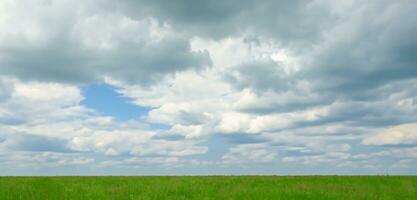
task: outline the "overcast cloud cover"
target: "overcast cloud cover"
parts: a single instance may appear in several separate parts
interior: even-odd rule
[[[341,1],[319,0],[306,1],[288,0],[226,0],[177,0],[173,1],[109,0],[0,0],[0,175],[111,174],[386,174],[417,174],[417,0],[345,0]],[[131,105],[141,113],[129,118],[125,110],[117,110],[119,105]],[[94,93],[105,93],[103,85],[113,91],[114,101],[97,97]],[[116,114],[105,114],[106,106],[116,108]],[[98,107],[99,102],[105,102],[105,108]]]

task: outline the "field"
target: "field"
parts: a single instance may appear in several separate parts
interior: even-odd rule
[[[4,200],[33,199],[157,199],[283,199],[395,199],[399,200],[408,199],[417,199],[417,177],[408,176],[200,176],[154,177],[113,177],[0,177],[0,199]]]

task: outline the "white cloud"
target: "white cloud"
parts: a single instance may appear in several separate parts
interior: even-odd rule
[[[0,168],[6,169],[11,168],[33,168],[31,169],[48,168],[64,167],[73,166],[79,166],[91,164],[95,162],[95,158],[90,158],[78,153],[70,153],[72,154],[67,153],[47,152],[14,152],[13,155],[8,155],[5,157],[0,157],[0,159],[3,164]]]
[[[392,2],[386,1],[349,1],[336,3],[329,1],[314,1],[307,3],[300,1],[223,2],[199,1],[185,4],[154,1],[102,1],[90,0],[79,2],[64,0],[2,0],[0,4],[0,115],[0,149],[10,153],[19,152],[23,158],[2,155],[9,162],[22,163],[32,155],[40,157],[36,165],[51,157],[54,163],[81,165],[98,164],[104,166],[162,165],[185,166],[191,163],[204,166],[281,162],[286,164],[331,165],[345,167],[381,165],[415,157],[414,149],[404,147],[417,144],[417,106],[416,51],[415,4],[411,1]],[[81,105],[84,98],[81,87],[91,83],[105,83],[114,86],[118,92],[134,104],[151,110],[137,119],[122,122]],[[69,156],[61,162],[58,158],[60,154]],[[414,163],[403,161],[409,166]]]
[[[381,132],[369,137],[364,139],[363,143],[367,145],[388,145],[409,144],[415,144],[417,141],[417,124],[413,123],[409,124],[404,124],[389,128],[388,128]]]
[[[274,152],[272,148],[265,144],[241,144],[231,148],[226,154],[222,156],[222,159],[223,163],[227,164],[246,163],[266,163],[274,161],[276,157],[276,152]]]
[[[27,80],[47,81],[71,83],[87,83],[102,82],[105,76],[109,76],[120,81],[148,85],[166,76],[172,75],[179,71],[203,68],[211,64],[209,55],[204,51],[193,51],[187,38],[171,29],[168,23],[156,19],[151,16],[145,16],[141,18],[132,18],[126,13],[119,11],[115,5],[109,6],[107,1],[99,1],[91,0],[80,2],[76,2],[64,0],[54,1],[30,1],[21,0],[17,1],[0,1],[0,7],[6,11],[0,13],[0,29],[4,30],[0,35],[0,72]]]
[[[74,86],[52,83],[28,82],[23,83],[15,79],[7,79],[2,77],[2,83],[8,83],[7,98],[2,100],[0,110],[0,147],[3,151],[11,153],[15,151],[43,151],[52,152],[39,159],[47,159],[48,155],[52,155],[56,152],[63,151],[71,152],[75,151],[87,153],[98,153],[103,155],[112,156],[126,155],[131,156],[151,156],[170,157],[175,156],[180,157],[198,154],[203,154],[207,152],[207,147],[196,145],[198,141],[188,140],[173,141],[155,138],[157,131],[151,130],[147,124],[137,121],[118,122],[107,116],[100,116],[93,110],[87,108],[79,103],[84,99],[79,88]],[[192,138],[199,135],[201,130],[198,126],[177,126],[172,130],[188,135]],[[91,157],[79,160],[55,160],[55,166],[74,165],[93,162]],[[24,164],[28,158],[23,159],[6,156],[9,162]]]

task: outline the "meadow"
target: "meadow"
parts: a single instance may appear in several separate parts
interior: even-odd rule
[[[216,199],[222,200],[227,199],[337,199],[394,199],[398,200],[411,199],[417,199],[417,177],[413,176],[170,176],[158,177],[147,176],[127,177],[104,176],[100,177],[0,177],[0,200],[37,199],[41,200],[54,199],[127,199]]]

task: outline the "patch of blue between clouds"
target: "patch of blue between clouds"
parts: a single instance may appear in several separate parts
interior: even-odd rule
[[[95,110],[101,115],[114,117],[117,121],[137,120],[144,116],[146,116],[151,109],[150,107],[143,107],[136,105],[132,103],[132,99],[128,98],[117,92],[117,88],[107,84],[93,84],[86,86],[82,87],[82,92],[85,98],[81,103],[83,105],[87,107]]]
[[[206,146],[208,147],[208,151],[206,154],[202,154],[189,156],[191,158],[199,158],[204,160],[208,160],[215,161],[221,159],[222,156],[227,153],[227,152],[233,145],[233,144],[226,140],[223,136],[219,135],[214,135],[210,137],[205,141],[199,144],[202,146]]]
[[[167,124],[153,123],[149,123],[150,127],[153,129],[160,129],[167,130],[171,128],[172,126]]]

